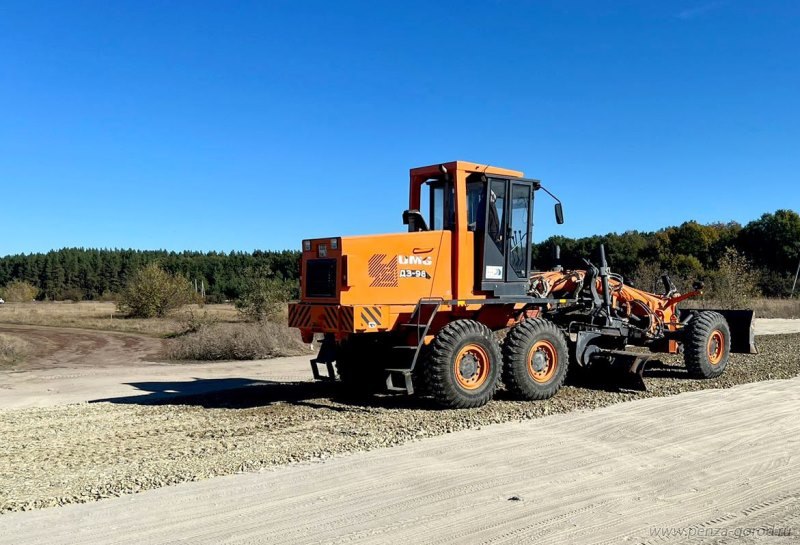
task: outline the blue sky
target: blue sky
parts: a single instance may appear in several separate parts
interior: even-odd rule
[[[651,230],[688,220],[745,222],[779,208],[800,209],[800,3],[785,1],[597,1],[323,2],[284,1],[240,2],[0,2],[0,255],[72,246],[236,250],[299,248],[304,237],[402,231],[401,214],[407,203],[407,172],[410,167],[460,159],[519,169],[543,182],[564,201],[567,224],[555,227],[549,200],[539,200],[537,240],[554,233],[577,236],[634,229]]]

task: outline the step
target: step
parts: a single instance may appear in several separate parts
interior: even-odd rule
[[[411,371],[408,369],[386,369],[387,374],[386,383],[386,387],[388,391],[403,392],[410,395],[414,393],[413,383],[411,377]],[[395,386],[393,380],[392,373],[398,373],[403,376],[404,386]]]

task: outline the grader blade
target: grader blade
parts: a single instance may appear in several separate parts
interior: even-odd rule
[[[647,387],[643,377],[644,372],[648,363],[655,355],[648,353],[635,353],[622,350],[600,350],[591,355],[597,359],[605,359],[610,362],[612,368],[619,376],[620,389],[625,389],[635,391],[647,391]]]

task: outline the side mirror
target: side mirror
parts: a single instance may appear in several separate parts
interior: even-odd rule
[[[555,204],[555,215],[556,221],[559,225],[564,223],[563,210],[562,204],[559,202]]]
[[[428,231],[429,229],[422,214],[417,210],[407,210],[403,212],[403,224],[409,226],[409,232]]]

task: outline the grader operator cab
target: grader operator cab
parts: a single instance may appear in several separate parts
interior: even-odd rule
[[[533,196],[540,190],[554,198],[556,221],[563,224],[562,203],[537,180],[523,178],[523,172],[459,161],[412,169],[410,175],[409,208],[402,214],[408,233],[303,240],[301,264],[301,299],[289,307],[289,326],[299,328],[306,343],[321,333],[320,354],[310,362],[316,380],[339,378],[351,390],[429,393],[443,407],[462,408],[482,406],[492,398],[501,380],[513,394],[527,401],[552,397],[564,382],[568,367],[586,368],[605,363],[623,367],[638,381],[654,352],[682,353],[691,376],[716,377],[724,371],[731,352],[755,353],[751,311],[678,311],[676,304],[700,293],[701,286],[682,296],[665,277],[665,294],[655,295],[626,285],[622,277],[611,272],[601,245],[599,268],[586,260],[586,270],[532,271]],[[507,333],[501,344],[495,333],[504,329]],[[630,352],[629,346],[647,347],[648,351]]]

